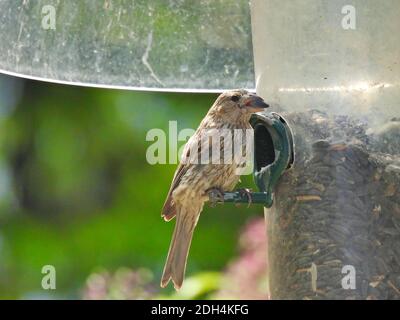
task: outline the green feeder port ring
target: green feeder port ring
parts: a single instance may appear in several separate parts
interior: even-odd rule
[[[253,174],[255,182],[260,192],[253,192],[245,193],[240,191],[224,193],[224,202],[243,203],[248,203],[250,198],[252,203],[257,203],[262,204],[268,208],[272,206],[274,190],[279,179],[284,172],[291,167],[294,161],[294,149],[292,132],[285,119],[277,113],[272,112],[267,114],[263,113],[255,114],[251,117],[250,123],[254,130],[254,169]]]

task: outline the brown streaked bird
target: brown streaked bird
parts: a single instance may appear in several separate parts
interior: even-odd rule
[[[176,217],[176,223],[161,281],[161,287],[165,287],[171,279],[176,290],[180,288],[183,282],[188,254],[194,230],[205,202],[212,196],[223,197],[223,192],[232,191],[240,178],[237,170],[243,167],[243,163],[235,160],[235,156],[232,161],[203,163],[200,159],[206,151],[209,156],[216,141],[210,142],[209,137],[204,140],[204,132],[211,130],[219,130],[226,129],[232,131],[236,129],[242,130],[251,129],[249,122],[252,113],[261,111],[268,106],[262,98],[245,90],[231,90],[223,93],[218,97],[199,126],[194,135],[189,139],[184,148],[182,159],[175,173],[172,183],[162,210],[162,216],[166,222]],[[220,150],[220,157],[224,157],[223,148],[231,147],[233,143],[232,138],[226,141],[218,141]],[[188,161],[189,157],[199,161]],[[238,151],[233,149],[233,155]]]

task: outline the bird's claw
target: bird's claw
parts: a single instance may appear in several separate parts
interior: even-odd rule
[[[245,194],[248,199],[248,204],[247,208],[249,208],[252,203],[252,198],[251,194],[252,190],[250,189],[244,188],[237,191],[243,196]]]
[[[213,188],[208,190],[208,193],[210,205],[211,207],[215,207],[217,203],[224,203],[224,193],[221,189],[217,188]]]

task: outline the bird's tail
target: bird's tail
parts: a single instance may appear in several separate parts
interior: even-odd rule
[[[175,289],[179,290],[183,282],[188,254],[194,230],[200,210],[195,210],[199,212],[194,212],[193,207],[185,213],[183,209],[178,212],[176,216],[176,222],[174,231],[170,246],[166,263],[164,269],[161,282],[161,287],[165,288],[171,279]]]

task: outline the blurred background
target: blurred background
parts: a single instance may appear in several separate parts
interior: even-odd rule
[[[0,298],[93,299],[194,299],[198,298],[213,299],[265,299],[267,295],[265,230],[261,206],[239,207],[229,204],[204,209],[193,239],[187,271],[187,278],[181,291],[177,294],[172,288],[160,289],[159,281],[175,222],[165,223],[159,215],[177,165],[149,165],[146,160],[146,150],[153,142],[146,141],[146,134],[150,129],[159,128],[168,133],[168,122],[176,119],[179,129],[196,128],[215,99],[216,94],[189,94],[140,92],[87,88],[53,84],[0,76]],[[41,271],[44,265],[53,265],[56,269],[56,290],[43,290],[41,284],[44,275]],[[242,186],[254,188],[251,175],[242,179]]]

